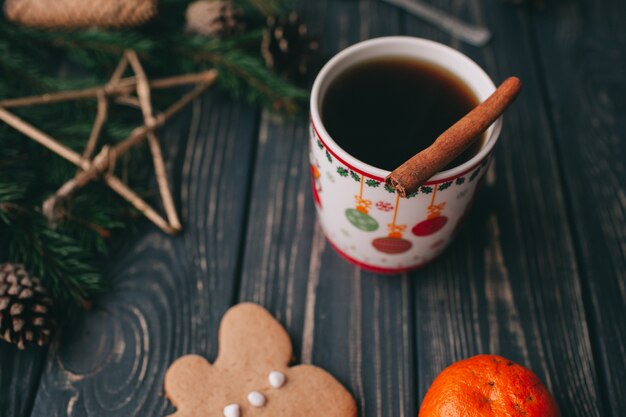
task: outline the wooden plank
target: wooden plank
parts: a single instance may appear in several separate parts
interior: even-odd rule
[[[254,109],[217,95],[209,95],[194,103],[189,111],[169,124],[162,134],[166,159],[185,226],[185,233],[177,237],[166,236],[149,226],[120,252],[109,273],[111,290],[98,300],[94,311],[83,316],[50,350],[42,381],[34,405],[33,416],[105,416],[164,415],[171,408],[163,395],[162,380],[169,363],[183,354],[194,352],[214,358],[217,353],[217,328],[223,312],[230,306],[234,296],[242,226],[246,208],[239,193],[233,191],[247,186],[258,114]]]
[[[590,333],[594,341],[593,348],[600,369],[602,401],[613,416],[623,415],[626,408],[626,397],[623,389],[626,378],[626,188],[624,184],[626,153],[626,82],[623,77],[626,67],[626,2],[618,0],[600,2],[584,1],[551,4],[544,10],[533,13],[534,44],[542,64],[541,68],[547,93],[544,98],[549,108],[566,191],[566,201],[571,213],[570,220],[576,235],[576,252],[583,279],[583,287],[591,324]]]
[[[406,17],[408,34],[425,36],[454,45],[480,63],[497,82],[509,75],[517,75],[524,81],[524,89],[518,101],[506,115],[501,140],[497,148],[495,162],[474,208],[456,241],[437,263],[413,275],[415,288],[418,389],[420,401],[434,378],[444,367],[457,360],[479,353],[498,353],[533,369],[554,393],[564,416],[600,416],[602,412],[597,390],[597,377],[593,360],[579,274],[576,265],[572,233],[568,224],[556,149],[542,100],[542,86],[530,41],[529,20],[526,10],[498,1],[440,1],[432,3],[466,20],[490,26],[494,33],[494,40],[488,47],[478,49],[455,42],[447,35],[427,28],[417,19]]]
[[[330,371],[355,395],[361,415],[392,416],[416,416],[412,368],[413,355],[410,283],[407,277],[380,277],[361,271],[341,259],[326,242],[315,220],[315,211],[311,196],[308,154],[308,119],[304,117],[291,121],[280,120],[273,115],[265,114],[261,122],[240,294],[240,299],[256,301],[269,308],[287,328],[292,338],[297,362],[316,364]],[[398,12],[380,1],[336,2],[302,2],[303,15],[310,24],[312,33],[321,35],[322,56],[328,58],[341,49],[364,38],[398,33]]]
[[[33,348],[26,351],[19,351],[16,347],[0,341],[0,417],[20,417],[29,415],[41,375],[41,371],[46,358],[46,348],[41,349]]]

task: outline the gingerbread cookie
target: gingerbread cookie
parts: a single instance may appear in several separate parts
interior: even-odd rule
[[[320,368],[309,365],[288,366],[293,355],[290,340],[286,332],[270,313],[256,304],[243,303],[230,308],[222,319],[219,332],[219,354],[217,360],[212,364],[199,355],[186,355],[175,361],[168,370],[165,377],[165,393],[177,409],[175,417],[340,417],[356,417],[356,404],[349,392],[331,375]]]

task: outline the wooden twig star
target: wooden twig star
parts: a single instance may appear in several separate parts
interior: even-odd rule
[[[77,166],[78,170],[75,176],[63,185],[43,203],[43,212],[52,221],[56,221],[63,217],[63,206],[72,194],[96,178],[100,178],[114,191],[130,203],[163,231],[172,234],[182,230],[168,182],[160,144],[155,132],[173,115],[190,103],[215,82],[217,75],[215,70],[155,80],[148,80],[135,51],[126,51],[108,83],[104,86],[14,99],[0,100],[0,119],[15,129]],[[9,108],[47,104],[91,98],[95,98],[98,104],[96,117],[83,154],[79,154],[7,110]],[[151,153],[160,194],[166,215],[166,219],[114,174],[116,159],[147,139]],[[139,108],[142,112],[144,124],[134,129],[126,139],[114,145],[104,145],[96,155],[92,158],[108,113],[108,107],[111,100],[117,103]],[[185,94],[162,113],[154,114],[151,102],[151,89],[169,88],[184,85],[196,85],[193,89]],[[122,78],[128,66],[134,71],[134,76]]]

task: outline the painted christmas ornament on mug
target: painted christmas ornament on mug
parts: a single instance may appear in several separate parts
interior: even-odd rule
[[[363,193],[364,177],[360,176],[360,186],[359,195],[355,195],[355,199],[357,203],[356,208],[352,209],[353,208],[346,209],[345,214],[350,223],[358,229],[369,232],[377,230],[379,226],[377,221],[373,217],[369,215],[369,209],[372,203],[372,201],[363,198]]]
[[[403,238],[403,233],[406,229],[406,225],[397,225],[396,221],[400,200],[400,196],[396,194],[396,199],[392,221],[388,226],[389,233],[387,237],[376,238],[372,242],[373,247],[380,252],[391,254],[396,254],[403,253],[409,250],[413,245],[410,241]]]
[[[435,204],[435,200],[437,192],[438,186],[435,184],[430,205],[428,207],[428,214],[427,219],[416,224],[412,229],[413,234],[420,237],[432,235],[442,229],[447,224],[448,220],[447,216],[442,216],[441,213],[445,207],[445,202],[439,204]]]

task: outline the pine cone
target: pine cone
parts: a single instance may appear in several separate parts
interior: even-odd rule
[[[318,48],[319,45],[317,41],[308,37],[308,29],[306,25],[300,21],[299,15],[295,12],[291,12],[287,17],[268,17],[267,23],[261,48],[261,52],[267,66],[279,74],[294,79],[302,79],[307,73],[312,60],[313,54]]]
[[[227,0],[200,0],[189,4],[186,13],[186,31],[206,36],[215,37],[230,36],[241,33],[245,30],[245,24],[243,20],[243,14],[233,6],[232,2]]]
[[[5,14],[8,19],[14,22],[25,26],[41,28],[70,29],[97,27],[115,28],[136,26],[146,22],[156,14],[156,0],[5,0]]]
[[[53,321],[50,316],[52,307],[52,300],[47,295],[38,278],[30,276],[22,264],[1,263],[0,268],[0,339],[16,344],[19,349],[24,350],[27,345],[35,345],[42,346],[49,341]]]

